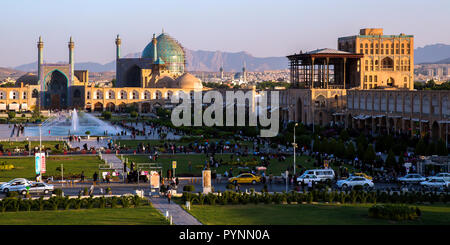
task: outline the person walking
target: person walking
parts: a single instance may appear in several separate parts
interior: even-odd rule
[[[93,180],[94,184],[97,182],[98,176],[97,172],[96,171],[93,175]]]
[[[84,171],[82,171],[81,176],[81,182],[83,183],[85,178]]]
[[[171,202],[171,195],[172,197],[171,191],[168,191],[167,197],[169,205]]]

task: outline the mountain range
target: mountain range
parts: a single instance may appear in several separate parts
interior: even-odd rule
[[[245,61],[247,71],[279,70],[288,68],[288,59],[285,57],[255,57],[247,52],[232,52],[193,50],[186,49],[186,62],[188,71],[202,71],[209,72],[218,71],[222,65],[225,72],[234,72],[241,71]],[[450,63],[450,45],[438,43],[438,44],[427,45],[423,47],[416,48],[414,56],[415,64],[428,63],[439,63],[446,64]],[[92,72],[96,72],[115,71],[115,60],[104,64],[93,62],[83,62],[75,63],[75,68],[81,70],[88,70]],[[28,72],[37,70],[37,62],[17,66],[12,69]],[[128,54],[123,58],[135,58],[140,57],[141,52]]]
[[[220,67],[223,66],[225,72],[234,72],[241,71],[245,61],[247,71],[279,70],[288,68],[288,59],[285,57],[266,57],[262,58],[253,56],[246,52],[238,52],[234,53],[230,52],[212,51],[204,51],[200,50],[196,51],[185,49],[186,57],[186,69],[189,71],[203,71],[208,72],[219,71]],[[115,71],[115,60],[104,64],[93,62],[83,62],[75,63],[75,69],[80,70],[88,70],[92,72],[96,72]],[[14,69],[28,72],[37,70],[37,62],[35,62],[14,67]],[[130,53],[122,58],[137,58],[141,56],[141,52],[137,53]],[[57,62],[61,64],[66,62]]]

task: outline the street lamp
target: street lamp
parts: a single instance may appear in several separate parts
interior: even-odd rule
[[[42,147],[41,132],[42,123],[40,123],[39,126],[39,153],[40,161],[42,162],[41,158],[42,159],[41,151]],[[41,182],[42,176],[42,174],[40,170],[39,172],[39,182]]]
[[[296,145],[297,147],[296,142],[296,136],[295,129],[297,125],[298,127],[298,123],[295,123],[294,128],[294,135],[293,137],[294,141],[292,145],[293,145],[294,159],[293,165],[294,171],[294,176],[296,173]]]

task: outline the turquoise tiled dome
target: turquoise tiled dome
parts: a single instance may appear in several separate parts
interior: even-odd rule
[[[185,55],[184,51],[182,47],[175,39],[168,35],[162,32],[157,38],[157,50],[158,56],[163,62],[170,71],[176,73],[184,73],[185,63]],[[142,58],[154,59],[154,54],[153,41],[151,41],[144,49],[142,53]]]

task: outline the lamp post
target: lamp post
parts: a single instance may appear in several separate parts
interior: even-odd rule
[[[293,164],[294,176],[296,173],[296,145],[297,147],[296,142],[296,136],[295,129],[297,125],[298,127],[298,123],[295,123],[294,128],[294,135],[293,137],[294,141],[292,145],[293,145],[294,159]]]
[[[40,123],[39,126],[39,153],[41,163],[43,161],[41,160],[42,158],[41,152],[42,146],[41,131],[42,123]],[[41,171],[39,171],[39,181],[41,181],[42,175]]]

